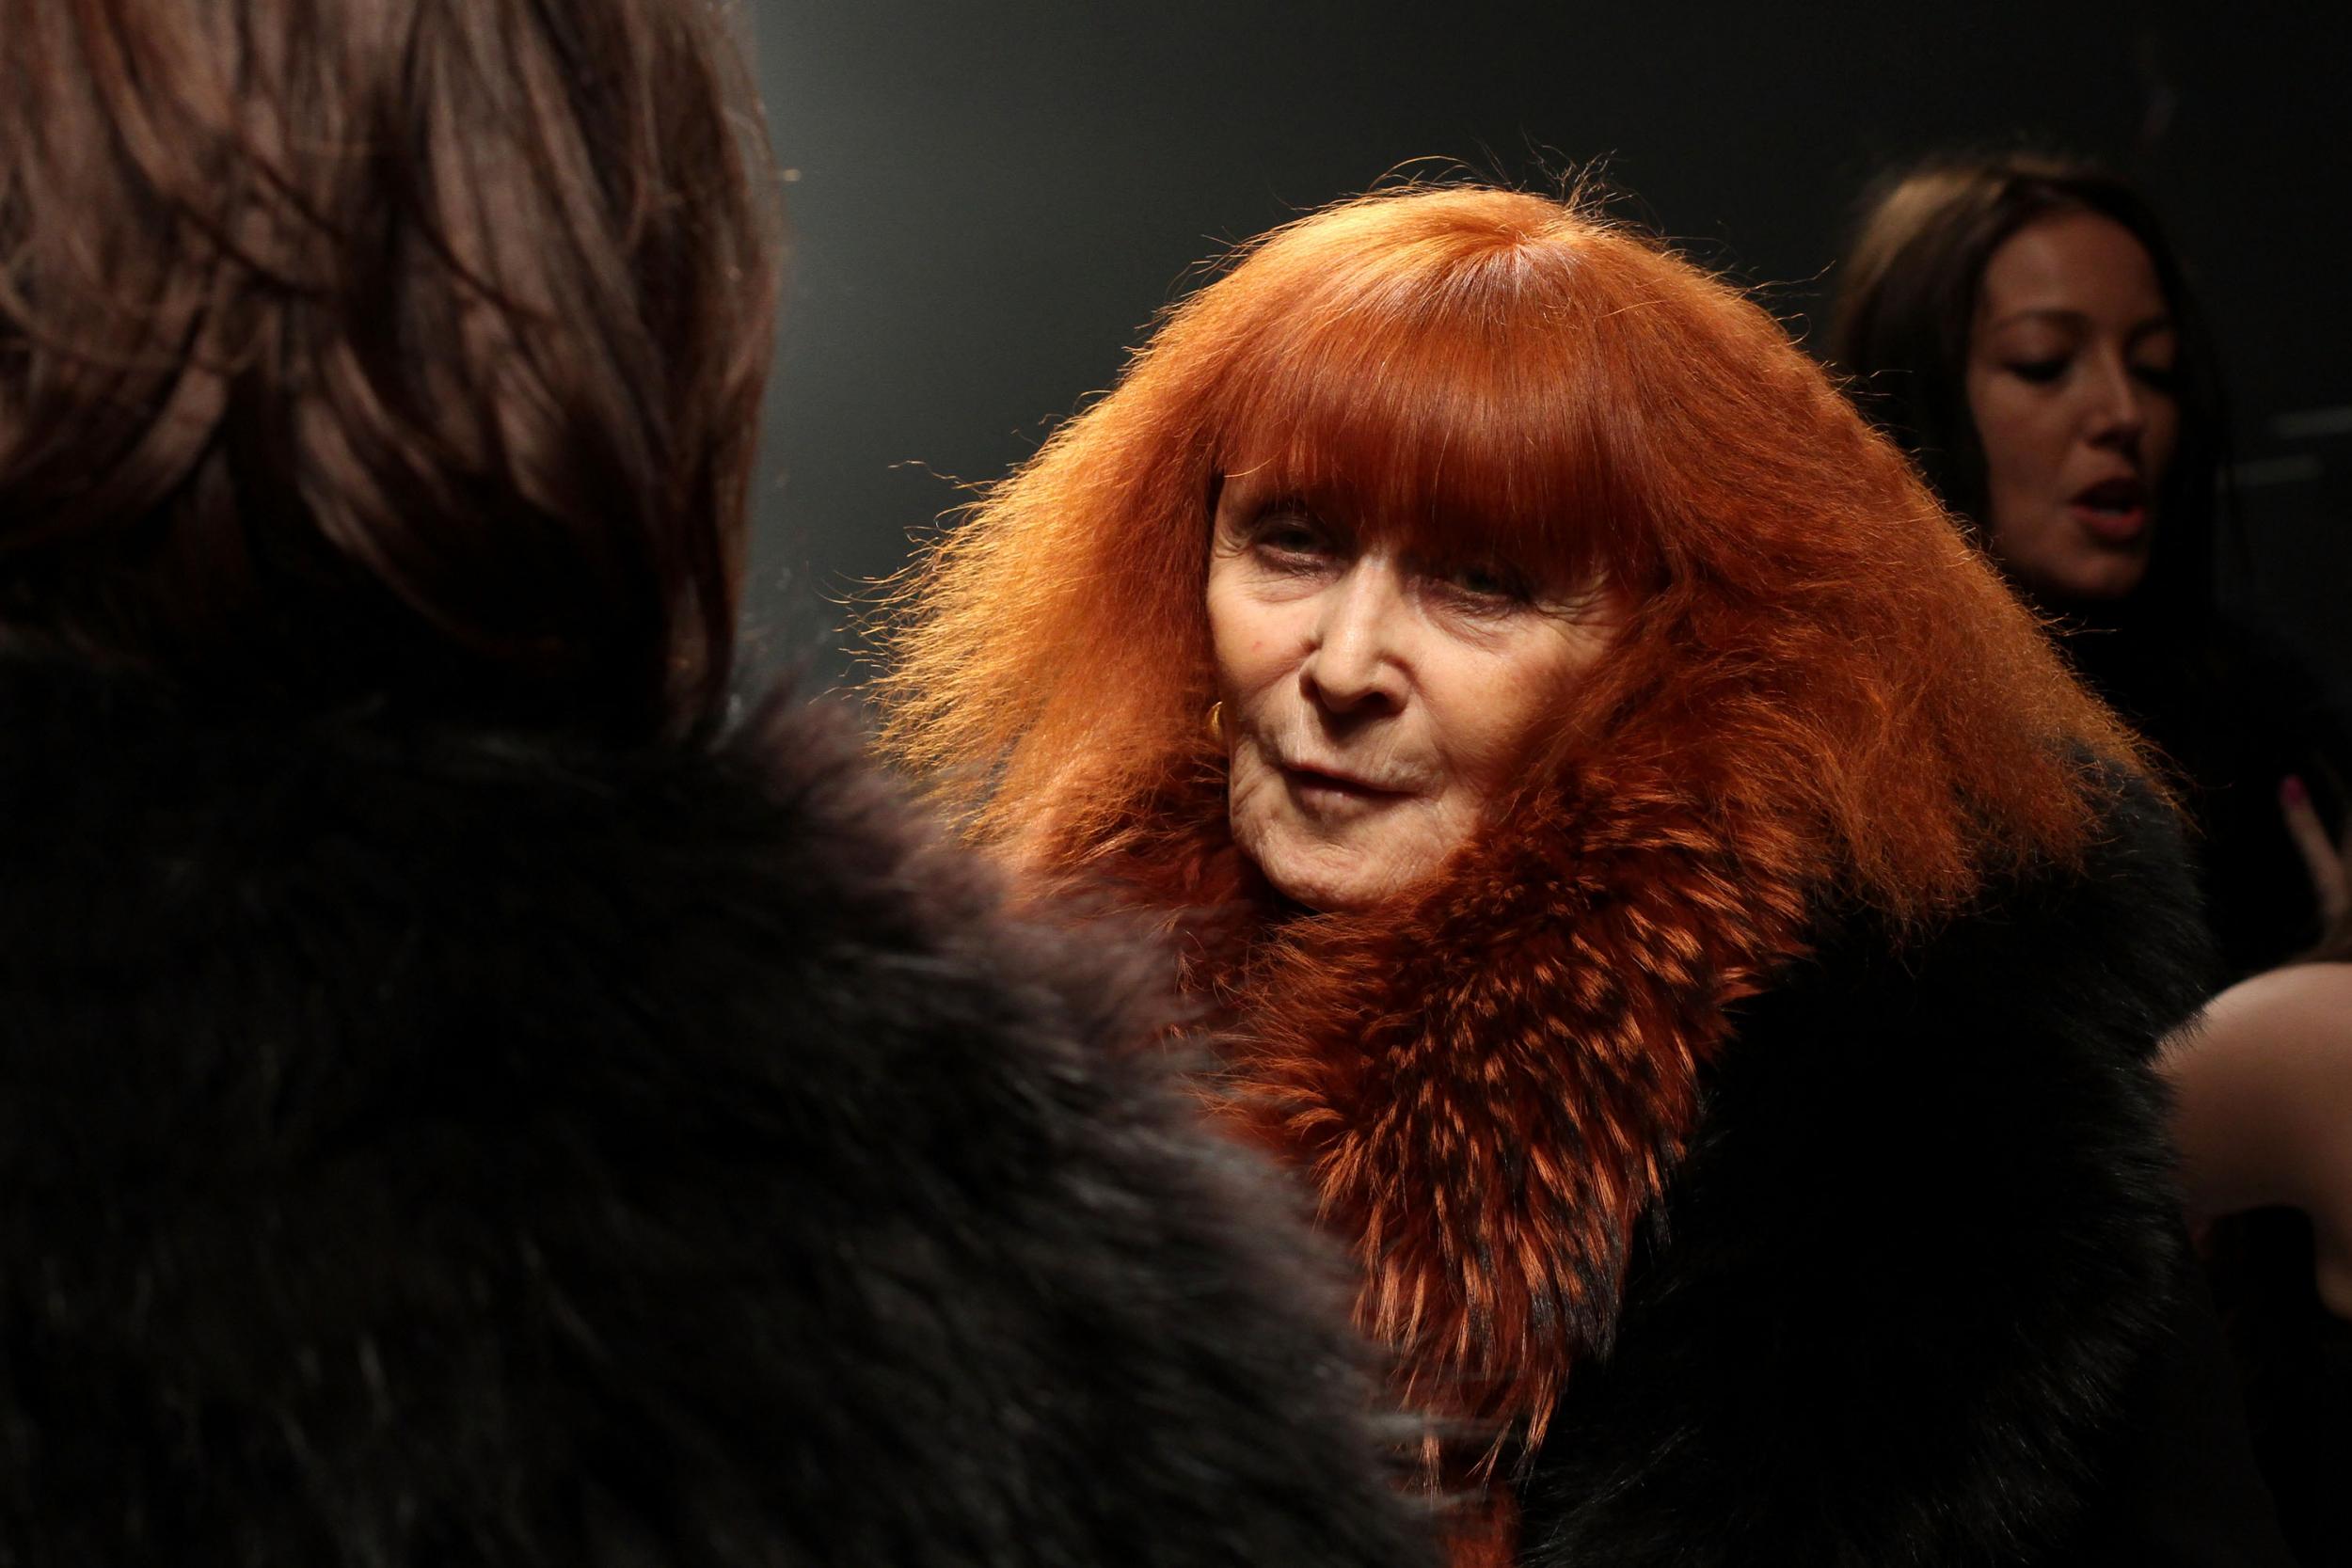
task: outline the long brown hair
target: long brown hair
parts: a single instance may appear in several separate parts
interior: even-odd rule
[[[683,734],[716,713],[730,669],[745,493],[768,353],[778,245],[757,111],[724,20],[704,0],[0,0],[0,633],[162,671],[245,698],[272,694],[310,704],[385,697],[636,739]]]
[[[2138,767],[2137,743],[2067,673],[2039,630],[1889,441],[1870,429],[1765,312],[1730,287],[1580,202],[1490,188],[1399,189],[1340,203],[1244,246],[1228,271],[1170,311],[1111,393],[1061,427],[1034,459],[990,490],[904,581],[883,628],[892,668],[879,689],[888,747],[971,820],[977,836],[1063,868],[1113,850],[1174,779],[1200,767],[1212,673],[1202,601],[1214,487],[1234,463],[1271,460],[1275,484],[1351,492],[1354,515],[1438,540],[1491,539],[1552,580],[1606,580],[1635,610],[1600,669],[1560,701],[1558,745],[1639,746],[1764,862],[1845,881],[1860,898],[1904,919],[1953,907],[2000,863],[2078,852],[2093,828],[2101,766]]]

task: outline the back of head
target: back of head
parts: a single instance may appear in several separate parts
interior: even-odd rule
[[[2147,254],[2176,329],[2181,352],[2171,372],[2181,413],[2180,434],[2156,510],[2165,519],[2165,540],[2136,599],[2196,617],[2210,607],[2216,483],[2227,436],[2214,353],[2185,269],[2153,209],[2132,184],[2090,164],[2041,155],[1940,158],[1899,172],[1870,192],[1839,269],[1825,349],[1833,367],[1846,372],[1863,412],[1903,446],[1947,506],[1964,522],[1980,529],[1986,521],[1986,456],[1968,405],[1966,372],[1983,275],[1995,251],[2021,230],[2045,216],[2090,213],[2122,227]]]
[[[712,709],[730,663],[742,502],[767,358],[775,251],[747,83],[708,0],[0,0],[0,639],[159,671],[201,690],[304,707],[366,700],[634,738],[688,729]]]

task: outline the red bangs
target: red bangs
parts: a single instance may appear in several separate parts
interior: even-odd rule
[[[1404,539],[1433,559],[1505,558],[1550,580],[1626,576],[1647,528],[1643,496],[1627,479],[1648,468],[1634,450],[1644,442],[1607,335],[1594,331],[1573,292],[1578,258],[1498,246],[1474,254],[1425,259],[1368,296],[1364,278],[1303,278],[1295,298],[1260,296],[1256,322],[1237,325],[1248,344],[1231,361],[1202,413],[1215,465],[1224,476],[1247,473],[1275,493],[1344,514],[1365,529]]]

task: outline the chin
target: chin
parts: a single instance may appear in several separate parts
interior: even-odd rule
[[[2128,597],[2144,583],[2148,569],[2148,560],[2144,556],[2122,559],[2102,559],[2087,562],[2039,585],[2039,592],[2055,601],[2091,604],[2112,603]]]
[[[1372,901],[1357,877],[1327,867],[1296,863],[1289,857],[1275,853],[1250,856],[1269,885],[1286,899],[1312,911],[1334,913],[1353,912]]]
[[[1253,846],[1245,841],[1243,846],[1270,885],[1291,902],[1320,913],[1357,913],[1377,907],[1415,882],[1427,867],[1396,867],[1378,858],[1349,853],[1344,847],[1319,842],[1299,847],[1276,844]]]
[[[1320,832],[1282,810],[1263,811],[1264,797],[1237,800],[1230,819],[1234,843],[1275,891],[1293,903],[1321,913],[1355,913],[1375,908],[1416,885],[1437,869],[1444,857],[1430,854],[1416,822],[1360,823],[1354,832]]]
[[[2036,600],[2051,608],[2109,604],[2127,598],[2140,587],[2148,573],[2150,556],[2146,548],[2129,551],[2080,547],[2008,558],[2006,567],[2013,581]]]

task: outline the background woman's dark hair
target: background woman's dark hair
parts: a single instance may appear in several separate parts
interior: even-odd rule
[[[196,687],[310,705],[372,699],[633,739],[689,732],[718,711],[731,664],[745,493],[769,351],[777,249],[760,118],[725,21],[704,0],[0,0],[0,637],[167,671]]]
[[[1863,411],[1908,449],[1947,506],[1975,527],[1983,525],[1986,458],[1966,401],[1965,373],[1982,277],[1992,255],[2023,227],[2058,213],[2090,212],[2117,223],[2136,238],[2149,256],[2178,332],[2175,389],[2181,415],[2177,448],[2159,497],[2160,535],[2137,599],[2139,609],[2200,622],[2212,612],[2217,481],[2226,450],[2226,417],[2210,337],[2180,261],[2152,208],[2126,182],[2089,165],[2043,156],[2014,154],[1941,160],[1904,171],[1872,190],[1842,265],[1825,348],[1833,364],[1855,378],[1851,389]]]

